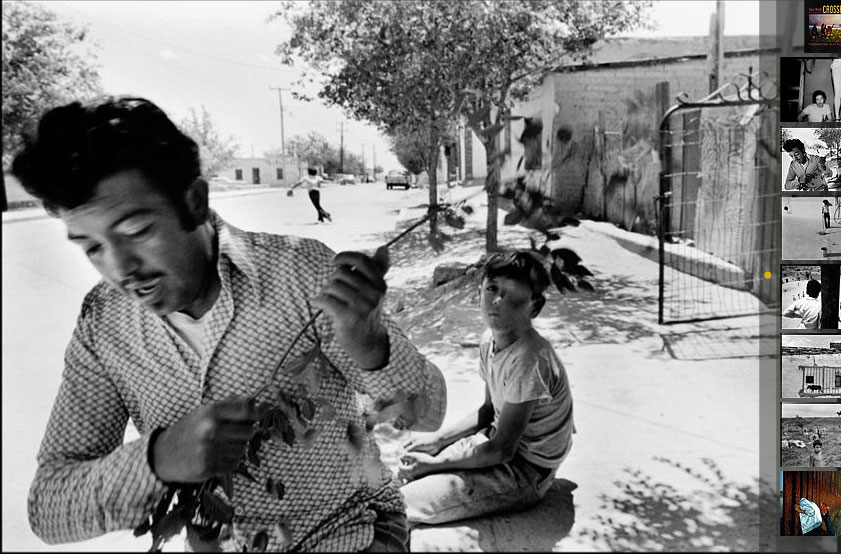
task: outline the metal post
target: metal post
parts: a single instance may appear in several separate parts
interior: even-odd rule
[[[282,100],[282,91],[287,89],[280,87],[270,87],[268,88],[272,90],[277,90],[279,99],[280,117],[281,141],[281,167],[284,177],[284,181],[286,180],[285,161],[285,157],[286,153],[285,148],[284,123],[284,114]]]

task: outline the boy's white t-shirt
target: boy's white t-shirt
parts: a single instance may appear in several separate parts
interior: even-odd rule
[[[494,428],[498,423],[504,402],[521,403],[532,400],[538,400],[518,446],[518,455],[538,466],[548,468],[557,468],[569,452],[574,425],[572,400],[566,372],[552,345],[535,330],[531,329],[521,338],[500,352],[493,354],[494,341],[491,331],[487,329],[480,342],[480,375],[487,384],[494,410]]]

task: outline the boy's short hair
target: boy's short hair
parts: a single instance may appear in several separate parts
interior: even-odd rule
[[[308,168],[308,175],[311,176],[316,176],[318,173],[317,169],[313,168]]]
[[[539,255],[528,250],[514,250],[514,251],[494,253],[487,258],[483,266],[482,277],[489,279],[497,277],[504,277],[519,281],[529,286],[532,292],[532,298],[543,298],[543,294],[551,283],[549,274],[543,261]]]
[[[50,110],[41,117],[36,132],[24,135],[24,147],[13,161],[12,172],[29,193],[42,200],[46,209],[55,216],[59,209],[73,209],[89,201],[102,180],[124,170],[139,170],[150,183],[173,203],[187,229],[196,226],[187,208],[184,194],[191,184],[201,176],[199,149],[195,141],[183,133],[158,106],[143,98],[105,96],[86,103],[76,101]]]
[[[816,439],[818,440],[813,441],[813,447],[816,446],[823,446],[822,442],[820,439]]]
[[[821,284],[818,280],[810,279],[807,283],[806,287],[806,291],[807,295],[813,298],[817,298],[821,291]]]
[[[793,149],[798,148],[805,152],[805,147],[803,143],[800,139],[792,138],[794,139],[787,139],[783,144],[783,150],[790,153]]]

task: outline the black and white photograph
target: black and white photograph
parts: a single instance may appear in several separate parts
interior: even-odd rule
[[[841,398],[841,337],[830,335],[781,335],[781,398]]]
[[[783,402],[781,408],[781,448],[780,463],[781,467],[841,467],[841,403],[789,403]]]
[[[820,124],[837,121],[841,110],[841,57],[837,58],[810,56],[806,57],[780,57],[781,105],[780,121],[783,123],[802,122],[813,124]]]
[[[781,265],[781,297],[782,301],[781,328],[801,330],[816,329],[837,329],[839,314],[839,287],[841,287],[841,266],[837,263],[814,265]]]
[[[834,195],[817,195],[793,194],[780,197],[782,235],[781,256],[782,260],[792,260],[841,259],[841,197]]]
[[[815,128],[807,127],[781,127],[782,191],[827,191],[841,188],[841,176],[839,176],[839,163],[841,159],[841,125],[835,124]]]
[[[754,551],[772,548],[777,520],[776,420],[763,418],[757,383],[776,384],[779,334],[779,88],[776,45],[759,39],[761,1],[457,2],[380,0],[140,2],[71,0],[3,2],[3,498],[3,551],[576,551]],[[829,170],[838,147],[817,136],[803,138],[805,156],[826,151]]]

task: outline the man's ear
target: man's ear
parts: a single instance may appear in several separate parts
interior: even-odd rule
[[[192,224],[194,228],[206,222],[209,216],[208,184],[204,179],[198,178],[191,183],[184,193],[184,204]]]
[[[537,317],[546,303],[546,299],[544,295],[540,295],[539,297],[533,299],[533,306],[531,315],[531,319]]]

